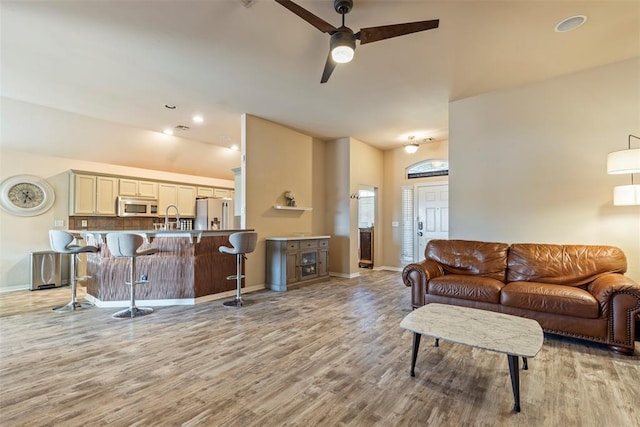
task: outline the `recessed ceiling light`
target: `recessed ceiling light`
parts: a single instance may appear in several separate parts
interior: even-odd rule
[[[583,15],[572,16],[564,19],[556,25],[555,30],[557,32],[567,32],[575,29],[579,27],[585,23],[587,19],[587,17]]]
[[[171,129],[168,128],[163,130],[163,133],[167,135],[173,135],[174,133],[172,129]]]
[[[165,104],[164,106],[165,108],[173,110],[177,108],[175,107],[177,106],[169,104]]]
[[[231,150],[238,151],[239,149],[238,145],[234,144],[235,145],[231,145],[230,148]]]
[[[198,123],[203,123],[204,120],[202,116],[200,115],[194,115],[192,118],[193,122]]]

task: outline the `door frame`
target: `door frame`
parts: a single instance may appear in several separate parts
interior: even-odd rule
[[[420,240],[417,235],[418,229],[419,200],[418,194],[420,188],[436,186],[447,186],[447,189],[449,189],[449,180],[444,181],[437,181],[426,183],[418,183],[414,184],[414,198],[413,233],[413,248],[414,262],[418,262],[424,258],[424,254],[420,253]]]

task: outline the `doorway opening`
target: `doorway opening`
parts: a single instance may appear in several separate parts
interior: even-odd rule
[[[373,269],[374,265],[374,232],[376,205],[376,194],[377,190],[374,186],[360,185],[358,192],[358,251],[359,257],[358,266],[361,268]]]

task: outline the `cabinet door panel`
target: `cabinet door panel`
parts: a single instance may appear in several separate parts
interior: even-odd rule
[[[177,189],[177,205],[181,216],[195,216],[195,210],[196,188],[192,186],[179,185]]]
[[[138,189],[138,183],[136,180],[128,179],[119,179],[119,194],[122,196],[136,196]]]
[[[328,274],[328,250],[319,250],[318,253],[318,276],[327,276]]]
[[[70,197],[75,197],[74,212],[76,215],[81,214],[93,214],[95,209],[96,187],[96,176],[80,175],[75,175],[75,194]]]
[[[145,197],[158,198],[158,184],[154,182],[146,181],[138,181],[138,187],[137,191],[139,196]]]
[[[96,179],[96,208],[95,212],[98,214],[116,215],[116,208],[117,186],[118,182],[116,178],[104,177],[97,176]]]
[[[197,187],[197,197],[214,197],[214,188],[210,187]]]
[[[164,217],[167,206],[172,204],[177,205],[177,186],[174,184],[160,183],[158,186],[158,216]]]
[[[287,268],[287,284],[296,282],[300,280],[298,273],[299,269],[298,262],[299,254],[296,252],[288,252],[287,255],[286,270]]]

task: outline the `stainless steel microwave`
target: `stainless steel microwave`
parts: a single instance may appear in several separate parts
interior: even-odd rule
[[[136,197],[127,197],[119,196],[117,199],[117,215],[120,217],[156,217],[158,214],[158,203],[157,199]]]

